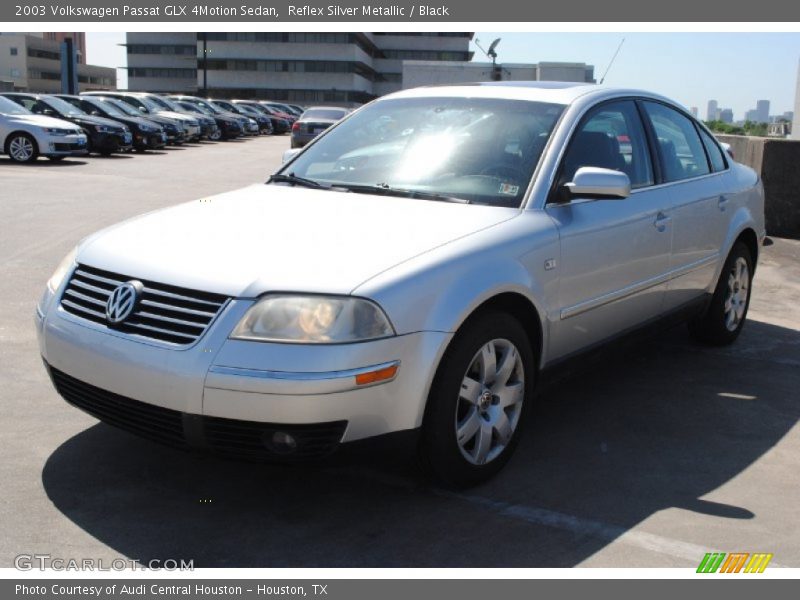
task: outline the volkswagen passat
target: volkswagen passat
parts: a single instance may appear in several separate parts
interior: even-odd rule
[[[44,156],[55,162],[67,157],[87,154],[87,138],[80,128],[67,121],[43,115],[36,115],[24,107],[0,95],[0,152],[8,155],[14,162],[25,163],[33,162],[40,156]]]
[[[753,171],[730,160],[706,128],[678,105],[651,93],[581,85],[516,83],[417,89],[386,96],[352,113],[287,162],[267,183],[148,214],[90,236],[62,261],[48,283],[36,310],[40,347],[55,386],[68,402],[114,425],[174,446],[204,448],[241,457],[301,458],[328,453],[342,443],[400,431],[415,431],[423,464],[448,484],[469,485],[496,473],[512,455],[539,373],[578,353],[662,317],[684,316],[697,339],[717,345],[734,341],[744,325],[764,225],[762,185]]]

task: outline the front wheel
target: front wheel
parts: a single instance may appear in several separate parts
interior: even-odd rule
[[[19,163],[29,163],[35,161],[38,156],[39,152],[37,144],[33,137],[24,133],[14,134],[14,135],[8,139],[6,146],[6,151],[12,160]]]
[[[437,479],[453,487],[463,487],[479,483],[493,476],[502,469],[515,449],[519,437],[523,407],[529,404],[535,377],[535,362],[530,342],[524,329],[517,319],[505,313],[486,312],[468,322],[455,336],[441,363],[430,392],[420,439],[420,457],[423,467]]]
[[[739,335],[744,325],[749,306],[753,272],[753,258],[747,246],[742,242],[736,242],[725,262],[709,306],[705,313],[689,323],[689,331],[696,340],[712,345],[724,345],[732,343]]]

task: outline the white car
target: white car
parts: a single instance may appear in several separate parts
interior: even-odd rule
[[[165,443],[250,458],[293,459],[328,453],[342,443],[400,431],[415,434],[424,464],[443,481],[461,486],[494,475],[511,456],[539,374],[587,349],[660,319],[684,318],[697,340],[713,344],[733,343],[745,324],[753,273],[765,234],[763,188],[754,171],[729,159],[709,131],[682,108],[654,93],[584,85],[515,83],[411,89],[380,98],[344,118],[292,157],[267,183],[147,214],[92,235],[60,263],[36,309],[40,350],[56,388],[67,401],[109,423]]]
[[[0,150],[16,162],[25,163],[34,161],[41,155],[53,160],[60,160],[69,156],[84,155],[88,153],[86,135],[72,123],[60,119],[34,114],[18,104],[4,97],[0,97]]]

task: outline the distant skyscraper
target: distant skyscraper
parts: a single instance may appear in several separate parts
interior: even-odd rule
[[[767,123],[769,120],[770,100],[758,100],[756,106],[756,121],[760,123]]]
[[[745,121],[755,122],[759,122],[759,115],[757,109],[752,109],[745,112]]]
[[[727,108],[719,110],[719,120],[725,123],[732,124],[733,122],[733,112],[731,108]]]
[[[707,119],[705,120],[712,121],[717,119],[718,102],[715,100],[709,100],[707,107]]]
[[[691,107],[690,110],[691,114],[696,118],[698,117],[698,107]]]

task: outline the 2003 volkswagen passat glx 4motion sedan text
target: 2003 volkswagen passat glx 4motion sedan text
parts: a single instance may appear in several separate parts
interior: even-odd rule
[[[671,101],[650,93],[582,85],[517,83],[423,88],[388,95],[355,111],[287,160],[267,183],[147,214],[88,237],[57,267],[37,308],[40,349],[57,390],[69,402],[111,424],[165,443],[249,458],[296,459],[327,454],[343,443],[404,430],[415,433],[422,464],[447,485],[470,485],[497,473],[513,452],[540,372],[580,352],[663,317],[685,317],[695,338],[711,344],[732,343],[744,325],[759,248],[765,235],[762,185],[753,171],[732,161],[705,127]]]

